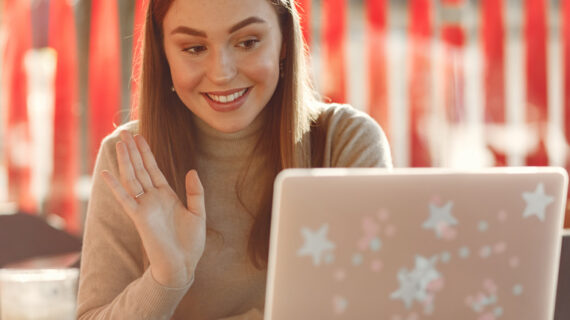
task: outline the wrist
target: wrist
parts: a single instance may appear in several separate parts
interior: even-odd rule
[[[152,278],[159,284],[162,286],[170,288],[183,288],[191,285],[194,279],[194,272],[189,273],[183,268],[176,268],[177,271],[175,272],[164,270],[164,271],[159,268],[152,268],[151,264],[150,269]]]

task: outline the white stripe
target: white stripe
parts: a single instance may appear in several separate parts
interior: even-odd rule
[[[526,88],[525,82],[524,43],[521,34],[523,31],[523,6],[518,2],[509,1],[508,6],[505,11],[506,17],[505,21],[506,25],[505,70],[506,108],[506,121],[507,125],[505,137],[505,147],[507,147],[507,163],[512,166],[524,165],[525,151],[526,145],[525,124],[526,100],[525,96]],[[519,33],[514,30],[518,29]]]
[[[465,129],[467,141],[461,141],[460,147],[463,155],[460,165],[469,168],[490,166],[494,165],[494,158],[487,147],[485,139],[484,98],[485,96],[484,87],[482,47],[478,37],[473,37],[472,39],[468,39],[463,60],[464,72],[465,97],[464,102],[466,113]],[[466,30],[467,37],[470,30]]]
[[[478,26],[480,19],[476,4],[467,3],[463,11],[463,21],[462,25],[465,38],[465,47],[458,53],[454,78],[455,82],[454,87],[456,99],[455,103],[464,108],[465,118],[452,128],[453,132],[448,138],[451,140],[449,166],[460,168],[477,168],[491,165],[493,160],[486,146],[484,138],[483,101],[484,94],[483,87],[483,72],[482,55],[478,32],[474,32]],[[463,84],[459,80],[459,68],[463,69]]]
[[[308,66],[314,90],[320,94],[322,94],[321,82],[322,70],[322,66],[321,68],[323,58],[322,54],[321,45],[321,18],[320,14],[322,7],[320,3],[312,3],[311,11],[311,15],[309,19],[311,23],[310,48],[310,55],[308,59]]]
[[[408,31],[409,27],[408,18],[408,6],[401,6],[391,5],[388,16],[387,55],[387,102],[389,107],[388,114],[390,126],[390,135],[394,166],[397,167],[407,167],[410,163],[410,148],[409,99],[409,80],[408,47],[407,43],[409,39]]]
[[[478,8],[470,3],[467,4],[469,14],[466,15],[465,34],[466,43],[463,57],[464,81],[465,89],[464,103],[466,110],[466,121],[470,131],[475,129],[481,136],[476,139],[482,139],[481,126],[484,122],[483,109],[484,111],[483,86],[484,81],[483,74],[482,50],[481,41],[479,32],[474,32],[473,28],[479,27],[477,21],[481,21]]]
[[[548,110],[548,122],[547,149],[550,165],[559,166],[564,166],[567,152],[564,133],[563,88],[563,64],[561,40],[560,17],[559,3],[550,2],[548,13],[548,20],[550,24],[548,27],[547,51],[548,63],[547,70],[548,92],[548,99],[549,103]]]
[[[30,190],[36,203],[41,203],[45,201],[52,187],[50,179],[53,173],[54,131],[55,93],[55,76],[57,60],[57,53],[52,49],[45,48],[43,49],[31,49],[27,51],[24,60],[25,70],[27,77],[27,112],[29,121],[30,135],[30,150],[31,154],[25,155],[30,158],[28,164],[30,167],[31,173]]]
[[[407,36],[393,31],[388,35],[388,45],[387,72],[389,81],[387,82],[389,112],[388,112],[392,145],[394,167],[405,167],[409,165],[409,115],[408,82],[407,71],[408,67],[406,52],[406,44]]]
[[[448,142],[448,135],[449,125],[446,118],[444,87],[445,76],[443,71],[445,66],[444,56],[445,54],[444,47],[438,38],[434,38],[432,46],[432,67],[431,71],[432,75],[432,101],[430,111],[430,127],[429,131],[430,151],[432,158],[432,166],[446,166],[446,158]],[[440,32],[436,28],[434,32]]]

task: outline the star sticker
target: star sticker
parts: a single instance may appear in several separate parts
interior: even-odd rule
[[[439,239],[442,235],[442,226],[458,225],[458,221],[451,215],[451,209],[453,205],[453,201],[449,201],[442,207],[438,207],[432,204],[429,204],[430,217],[423,223],[422,227],[425,229],[433,229]]]
[[[554,197],[546,195],[544,189],[544,183],[539,183],[536,188],[535,192],[523,192],[522,196],[526,202],[527,205],[523,213],[523,217],[526,218],[533,215],[537,216],[540,221],[544,221],[545,217],[545,209],[548,205],[554,201]]]
[[[400,299],[404,302],[406,309],[409,309],[414,299],[416,299],[418,289],[417,283],[411,274],[404,268],[399,271],[397,276],[400,285],[399,289],[391,294],[391,299]]]
[[[428,259],[421,256],[416,256],[414,270],[408,271],[404,268],[400,269],[397,276],[401,287],[390,295],[392,299],[401,299],[404,303],[406,308],[409,309],[414,300],[422,302],[428,298],[427,288],[429,283],[441,277],[440,273],[435,269],[436,257]]]
[[[303,245],[297,252],[297,256],[312,256],[314,265],[317,266],[321,264],[321,260],[324,254],[333,250],[335,247],[334,243],[333,243],[326,238],[328,230],[328,224],[325,224],[318,229],[318,230],[314,232],[304,226],[301,231],[305,241]]]
[[[415,268],[412,272],[413,276],[419,281],[420,287],[424,289],[424,294],[427,286],[430,282],[439,278],[440,274],[435,269],[435,264],[438,257],[433,257],[429,259],[423,257],[418,255],[415,261]]]

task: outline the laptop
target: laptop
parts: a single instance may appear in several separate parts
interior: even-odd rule
[[[495,320],[500,319],[553,319],[554,307],[568,179],[565,169],[548,167],[502,168],[465,171],[431,168],[415,169],[288,169],[279,174],[275,181],[265,311],[265,320],[298,319],[386,319],[390,320],[451,319]]]
[[[563,236],[561,253],[556,301],[554,320],[566,320],[570,319],[570,244],[570,229],[564,229]]]

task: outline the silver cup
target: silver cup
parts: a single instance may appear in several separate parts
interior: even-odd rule
[[[77,283],[79,271],[76,267],[67,269],[0,269],[0,320],[71,320],[76,318],[76,305]]]

